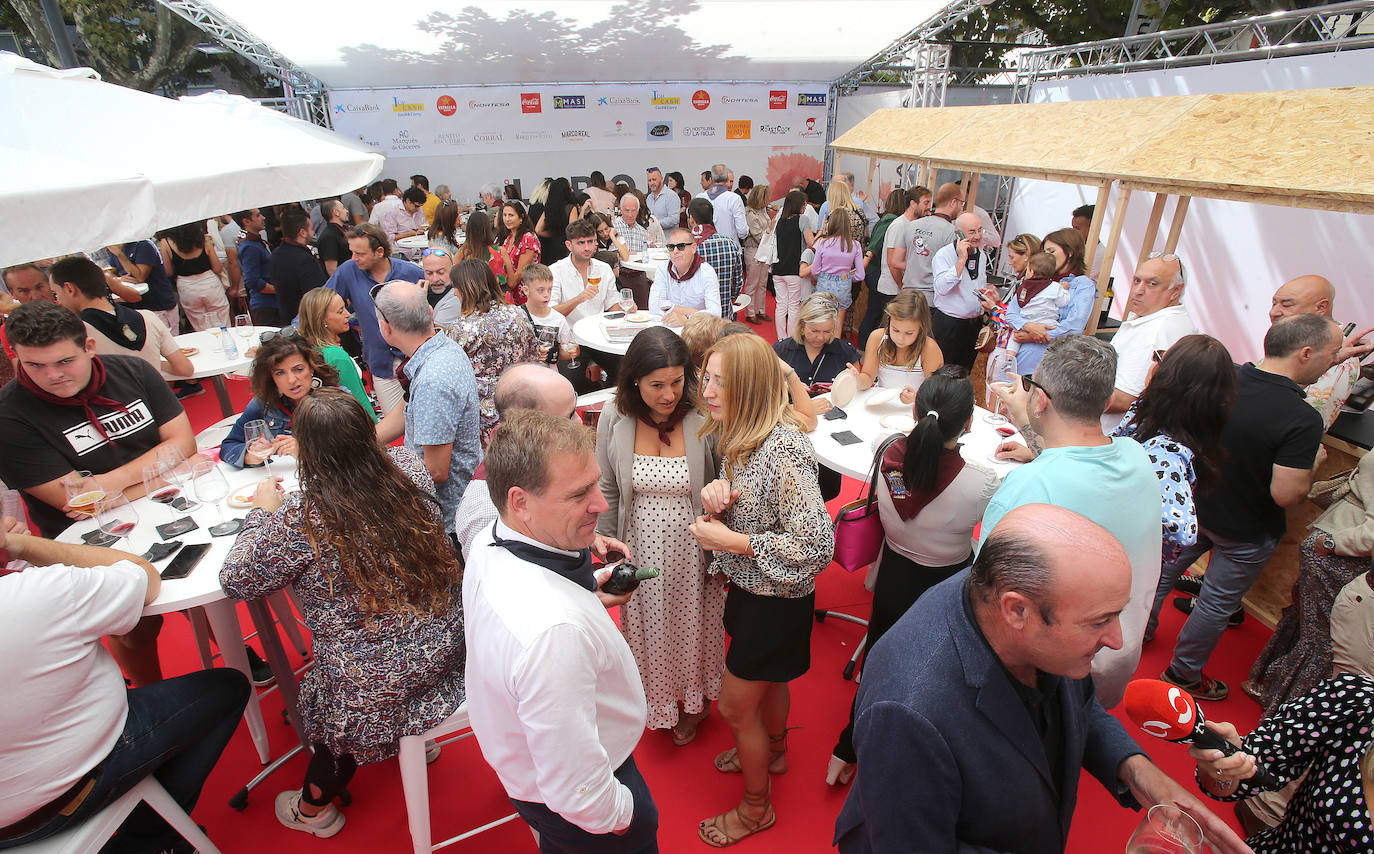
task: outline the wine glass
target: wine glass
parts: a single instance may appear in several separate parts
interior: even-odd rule
[[[568,360],[567,367],[571,369],[581,367],[581,363],[577,359],[578,345],[574,342],[569,341],[560,343],[560,353],[562,357]]]
[[[270,428],[264,419],[255,419],[245,423],[244,427],[245,439],[245,448],[257,450],[253,447],[261,441],[270,445],[274,437]],[[273,456],[269,448],[264,461],[264,471],[270,474],[270,467]]]
[[[143,482],[146,494],[153,502],[169,505],[169,514],[175,519],[176,512],[173,508],[173,502],[181,495],[181,488],[167,481],[164,475],[164,466],[157,464],[143,467]]]
[[[235,332],[244,342],[248,342],[253,336],[253,324],[250,315],[244,314],[239,314],[234,317],[233,323]]]
[[[105,498],[106,493],[102,485],[92,475],[90,471],[78,471],[70,472],[63,480],[68,507],[76,512],[91,516],[96,514],[98,503]]]
[[[589,272],[587,281],[590,286],[599,290],[599,285],[603,276],[598,272],[593,270]]]
[[[222,502],[229,494],[230,488],[226,478],[216,462],[207,460],[197,463],[193,468],[193,480],[196,496],[202,503],[213,504],[216,508],[219,521],[208,529],[212,536],[220,536],[235,533],[242,527],[242,521],[237,519],[226,520]]]
[[[665,301],[660,303],[658,307],[665,325],[667,324],[669,315],[671,314],[675,306],[671,301]]]
[[[558,330],[553,327],[539,326],[537,336],[541,362],[548,362],[549,356],[557,342]]]
[[[1190,815],[1178,807],[1168,804],[1156,804],[1149,809],[1127,843],[1126,854],[1203,854],[1203,836],[1200,826]]]
[[[138,524],[138,515],[131,503],[121,494],[116,493],[107,496],[97,504],[97,523],[101,532],[113,541],[129,535]]]
[[[635,311],[637,306],[633,291],[629,288],[623,288],[619,290],[620,306],[627,314]]]
[[[158,450],[158,458],[162,473],[162,477],[167,481],[183,489],[189,484],[193,474],[192,469],[184,453],[177,447],[170,445],[163,445]],[[179,510],[186,511],[195,507],[196,503],[182,495],[181,503],[177,506]]]

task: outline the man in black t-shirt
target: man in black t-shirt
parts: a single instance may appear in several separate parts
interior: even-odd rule
[[[1315,409],[1305,401],[1303,387],[1317,380],[1332,365],[1343,342],[1339,327],[1327,318],[1308,313],[1283,318],[1271,326],[1264,339],[1264,358],[1257,364],[1247,363],[1237,368],[1237,394],[1220,441],[1226,451],[1217,487],[1196,497],[1199,532],[1196,545],[1185,549],[1175,562],[1164,566],[1146,633],[1148,639],[1157,627],[1159,610],[1178,577],[1204,553],[1212,552],[1198,597],[1188,602],[1189,616],[1178,638],[1172,661],[1161,677],[1199,699],[1224,700],[1230,689],[1221,681],[1208,677],[1201,671],[1235,612],[1287,529],[1285,509],[1306,497],[1313,471],[1326,457],[1321,442],[1323,423]]]
[[[68,309],[48,302],[34,302],[19,307],[7,318],[7,332],[18,357],[17,377],[0,391],[0,480],[23,492],[30,516],[44,537],[54,537],[80,516],[69,509],[63,479],[77,470],[91,471],[106,494],[118,494],[132,487],[141,495],[143,466],[157,464],[160,446],[177,446],[189,459],[196,451],[193,432],[185,412],[158,371],[136,356],[99,356],[83,322]],[[155,643],[161,617],[145,618],[134,631],[112,644],[110,649],[135,685],[149,684],[161,678]]]
[[[334,200],[327,200],[321,203],[320,208],[324,223],[319,232],[316,243],[320,263],[327,277],[332,275],[337,267],[352,257],[347,241],[346,232],[349,227],[347,210],[341,202]]]
[[[280,245],[273,251],[270,266],[270,278],[275,288],[279,306],[281,324],[290,325],[296,316],[301,297],[310,290],[324,284],[326,277],[310,245],[310,241],[313,236],[308,213],[296,205],[283,212],[280,219],[282,238]]]

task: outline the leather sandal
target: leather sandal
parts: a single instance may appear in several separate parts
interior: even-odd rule
[[[762,792],[756,793],[745,791],[741,804],[730,811],[701,822],[698,829],[699,837],[703,842],[713,847],[720,848],[731,846],[749,837],[772,827],[776,821],[776,815],[769,801],[769,787]],[[741,835],[731,836],[727,830],[727,821],[732,812],[735,816],[738,825],[745,830]],[[748,817],[741,811],[745,805],[753,807],[764,807],[763,815],[756,819]]]
[[[710,713],[708,708],[702,712],[693,714],[683,713],[680,717],[677,725],[671,728],[672,738],[674,745],[681,747],[690,743],[696,736],[700,723],[706,719]]]
[[[730,748],[716,755],[713,761],[715,768],[722,773],[733,774],[743,773],[739,761],[737,748]],[[786,758],[786,747],[780,750],[770,749],[770,761],[768,767],[769,773],[776,774],[787,773],[788,765]],[[777,738],[785,744],[785,734]],[[770,744],[775,742],[774,737],[770,736]]]

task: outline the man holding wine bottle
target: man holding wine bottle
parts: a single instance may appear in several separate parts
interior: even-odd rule
[[[159,448],[173,445],[188,457],[196,453],[194,434],[183,408],[157,370],[137,356],[99,356],[82,320],[68,309],[42,300],[19,306],[8,318],[6,328],[18,355],[17,378],[0,390],[0,480],[23,492],[30,516],[44,537],[54,537],[83,514],[71,503],[64,482],[77,471],[92,473],[88,481],[93,488],[73,496],[94,504],[93,493],[114,494],[133,489],[141,493],[143,467],[157,463]],[[111,650],[136,686],[160,680],[156,643],[161,617],[143,618],[134,631],[111,644]]]
[[[485,461],[487,483],[500,517],[472,542],[462,585],[467,638],[466,687],[471,724],[487,761],[496,772],[521,817],[538,832],[548,851],[657,853],[658,810],[632,756],[648,718],[645,697],[634,656],[595,592],[598,585],[590,557],[599,516],[608,506],[599,489],[594,435],[573,420],[533,410],[516,410],[503,417],[490,442]]]

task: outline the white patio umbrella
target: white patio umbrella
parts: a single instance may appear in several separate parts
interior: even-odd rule
[[[330,196],[367,185],[381,172],[383,157],[336,133],[222,92],[174,100],[102,82],[92,69],[55,70],[7,52],[0,52],[0,112],[8,125],[0,141],[0,267],[152,236],[156,230],[246,208]]]

